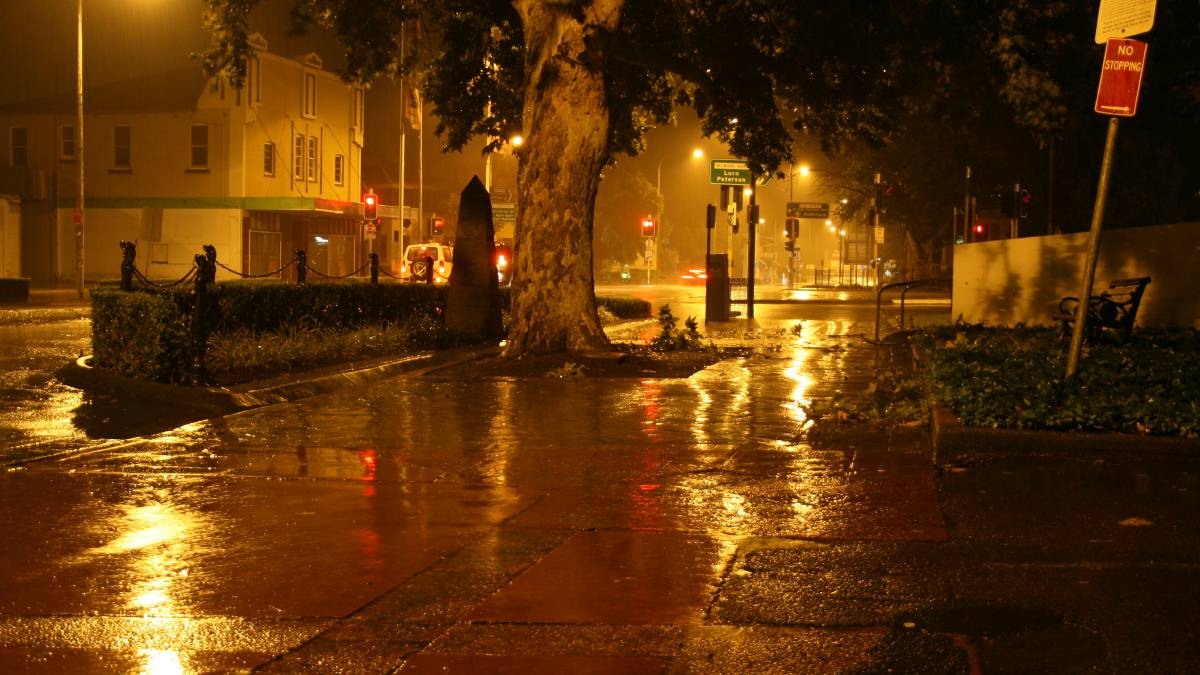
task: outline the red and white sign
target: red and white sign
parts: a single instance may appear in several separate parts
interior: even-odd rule
[[[1094,110],[1098,113],[1114,116],[1131,117],[1136,114],[1148,44],[1140,41],[1127,39],[1108,39],[1106,46]]]

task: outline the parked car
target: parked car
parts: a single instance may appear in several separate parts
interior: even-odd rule
[[[406,247],[401,268],[401,278],[409,281],[442,284],[448,283],[453,264],[453,248],[449,245],[438,243],[413,244]]]
[[[514,253],[512,247],[502,244],[495,244],[493,250],[493,260],[497,273],[498,282],[500,286],[506,286],[510,284],[513,270],[515,269],[515,262]]]
[[[689,268],[679,275],[679,283],[686,285],[706,285],[707,275],[706,269],[700,268]]]

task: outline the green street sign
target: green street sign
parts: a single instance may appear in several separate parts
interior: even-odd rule
[[[786,206],[786,213],[788,218],[801,218],[828,219],[830,216],[830,207],[829,203],[816,203],[788,202]]]
[[[730,159],[712,159],[710,165],[710,183],[720,185],[749,185],[751,181],[751,172],[744,160]]]

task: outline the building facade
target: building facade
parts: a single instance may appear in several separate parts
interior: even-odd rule
[[[90,281],[119,277],[121,240],[137,242],[138,268],[151,278],[168,279],[184,276],[205,244],[216,246],[220,263],[245,274],[271,275],[292,260],[295,250],[304,249],[312,266],[328,275],[342,275],[357,269],[365,259],[360,208],[364,109],[363,89],[345,83],[324,68],[320,57],[312,53],[291,60],[269,52],[262,36],[254,35],[246,83],[238,90],[221,78],[205,78],[197,67],[85,89],[84,138],[79,139],[73,101],[62,99],[23,103],[0,111],[1,192],[16,192],[22,197],[22,273],[37,280],[72,281],[76,279],[75,213],[80,156],[84,159],[85,204],[83,209],[85,278]],[[219,267],[218,278],[233,276]]]

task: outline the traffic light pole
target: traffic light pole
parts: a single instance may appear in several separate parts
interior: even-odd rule
[[[747,319],[754,320],[754,301],[756,262],[756,234],[758,222],[758,210],[756,204],[757,191],[755,174],[751,173],[751,190],[747,209],[748,233],[748,258],[747,281]]]

